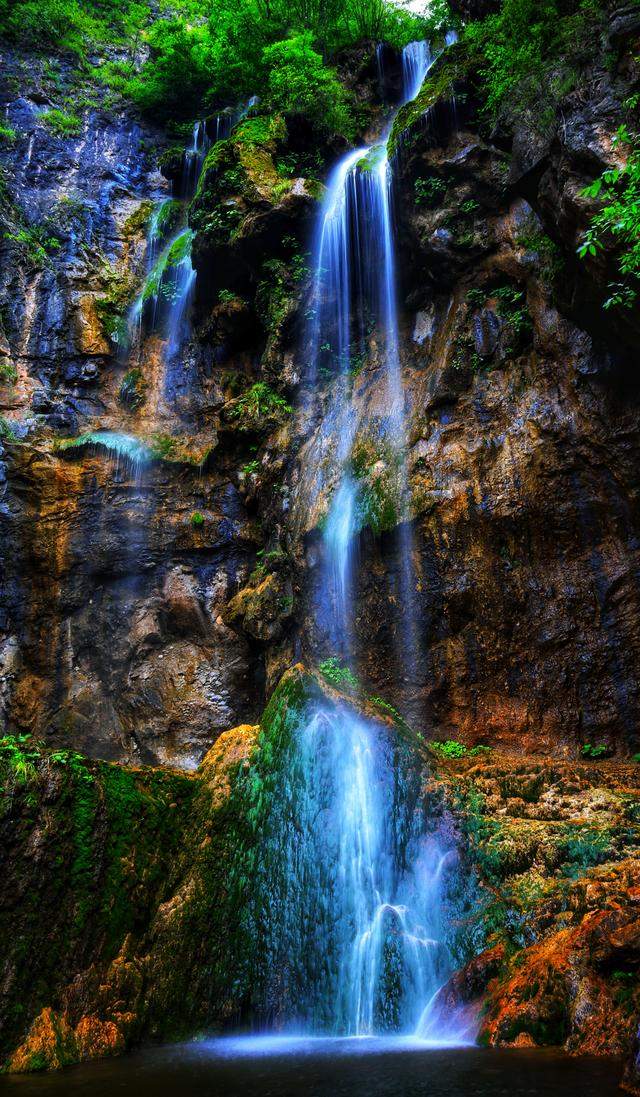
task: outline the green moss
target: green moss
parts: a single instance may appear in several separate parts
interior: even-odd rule
[[[125,238],[146,233],[154,208],[153,202],[145,199],[137,208],[124,222],[122,233]]]
[[[241,147],[254,146],[260,146],[274,148],[276,143],[285,141],[287,137],[287,130],[284,118],[279,113],[248,118],[237,127],[232,139],[233,143]]]
[[[388,154],[391,159],[395,154],[402,136],[409,130],[440,102],[448,102],[453,98],[455,84],[465,73],[464,52],[459,48],[448,51],[446,60],[436,66],[431,75],[427,78],[415,99],[401,107],[395,118],[388,143]]]
[[[194,511],[191,516],[191,523],[193,527],[197,528],[203,526],[205,521],[204,516],[200,511]]]
[[[143,285],[141,297],[143,303],[154,297],[159,297],[170,303],[175,300],[176,290],[175,278],[171,276],[180,264],[190,255],[193,241],[193,232],[189,229],[185,229],[168,245],[158,259]]]
[[[7,1020],[0,1052],[11,1046],[42,1008],[53,1004],[57,994],[88,961],[104,967],[120,949],[127,934],[139,935],[162,898],[171,894],[171,866],[184,848],[195,787],[191,777],[162,771],[139,770],[90,761],[72,750],[49,750],[25,736],[0,738],[0,840],[12,851],[2,870],[5,894],[21,894],[20,905],[0,909],[0,933],[5,944],[6,961],[16,973],[7,1002]],[[37,844],[38,858],[32,857]]]
[[[375,535],[393,530],[401,519],[403,508],[401,466],[402,456],[400,452],[380,443],[376,444],[371,438],[359,438],[353,447],[349,463],[349,471],[358,483],[358,493],[356,503],[358,529],[369,527]]]
[[[114,342],[122,341],[126,336],[126,312],[134,298],[137,285],[136,279],[129,271],[117,268],[105,261],[101,271],[101,280],[105,291],[95,302],[96,311],[104,334]]]

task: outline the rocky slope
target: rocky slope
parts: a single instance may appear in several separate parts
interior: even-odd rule
[[[242,726],[220,737],[195,776],[90,762],[80,755],[22,744],[3,745],[3,880],[0,909],[9,940],[2,997],[2,1052],[11,1071],[44,1069],[119,1052],[139,1040],[180,1038],[197,1030],[250,1020],[264,971],[264,951],[258,928],[246,914],[255,877],[254,859],[264,857],[262,839],[269,783],[287,756],[288,735],[309,703],[356,705],[422,757],[425,803],[433,829],[447,828],[456,836],[461,860],[450,867],[446,895],[451,947],[462,967],[440,994],[443,1007],[481,1015],[480,1040],[504,1046],[562,1044],[573,1052],[616,1055],[626,1052],[637,1015],[639,786],[638,768],[615,763],[552,763],[488,753],[458,760],[444,760],[394,717],[380,716],[380,701],[368,702],[351,686],[345,694],[299,666],[284,677],[258,727]],[[41,948],[42,910],[48,919],[46,957]]]

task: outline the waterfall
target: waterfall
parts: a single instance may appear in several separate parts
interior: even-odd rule
[[[430,45],[425,40],[409,43],[404,49],[402,55],[403,89],[403,102],[408,102],[416,97],[423,83],[428,71],[435,59],[432,55]]]
[[[260,951],[264,962],[256,993],[256,1014],[264,1021],[289,1030],[340,1035],[420,1032],[429,1040],[456,1038],[448,1018],[434,1015],[430,1005],[452,968],[442,916],[448,866],[456,857],[450,841],[429,829],[422,801],[422,762],[393,727],[358,715],[344,703],[309,701],[277,743],[281,753],[266,796],[257,777],[256,813],[269,806],[260,827],[260,862],[253,888],[255,926],[262,928]],[[391,174],[386,145],[390,125],[379,143],[345,153],[330,175],[314,234],[310,318],[307,333],[309,379],[322,408],[320,424],[302,473],[315,477],[315,499],[331,497],[324,523],[316,597],[318,623],[331,653],[354,664],[353,635],[356,612],[357,536],[372,505],[362,481],[355,448],[365,426],[367,440],[381,448],[395,473],[399,506],[401,574],[398,598],[405,627],[399,642],[398,661],[409,674],[419,643],[410,603],[413,586],[406,464],[407,436],[399,343]],[[404,99],[416,95],[433,58],[427,43],[411,43],[403,55]],[[368,409],[364,414],[351,398],[355,374],[365,368],[373,378],[367,389]]]
[[[453,852],[425,833],[421,801],[421,772],[409,749],[383,727],[358,716],[344,706],[311,702],[300,717],[277,769],[275,794],[268,818],[261,826],[260,858],[252,882],[252,896],[259,914],[268,906],[265,937],[261,944],[260,1012],[286,1031],[360,1036],[378,1033],[412,1033],[417,1029],[427,1001],[449,972],[449,957],[443,943],[440,916],[445,868]],[[257,803],[264,803],[258,782]]]
[[[237,108],[224,110],[206,121],[198,120],[193,127],[190,145],[184,150],[179,194],[156,204],[149,221],[147,240],[145,282],[130,310],[127,320],[126,362],[144,373],[147,336],[157,336],[161,341],[159,377],[154,380],[149,399],[154,412],[163,407],[170,416],[174,414],[180,392],[188,389],[190,378],[185,369],[183,349],[190,336],[190,317],[197,276],[192,263],[193,234],[188,227],[188,211],[197,189],[209,150],[219,141],[229,138],[235,128],[258,102],[255,96]],[[151,368],[157,351],[151,346]]]

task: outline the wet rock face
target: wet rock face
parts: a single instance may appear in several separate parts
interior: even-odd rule
[[[2,661],[5,686],[3,700],[5,718],[17,732],[44,735],[51,743],[72,744],[90,756],[194,767],[216,736],[242,713],[253,713],[261,695],[260,674],[247,669],[253,660],[247,641],[225,625],[220,614],[251,569],[256,535],[231,484],[184,471],[181,476],[162,466],[145,469],[136,480],[127,466],[117,469],[101,456],[74,463],[16,446],[11,474],[12,490],[4,499],[5,539]]]
[[[114,283],[139,256],[143,237],[131,219],[143,203],[167,188],[158,171],[154,154],[164,138],[158,133],[143,131],[139,123],[124,113],[115,113],[98,104],[83,115],[69,137],[55,131],[56,101],[41,91],[43,78],[38,60],[31,63],[27,79],[19,57],[4,54],[2,94],[7,125],[15,131],[15,140],[3,148],[1,165],[8,195],[2,213],[7,232],[3,233],[0,294],[5,355],[18,374],[17,383],[0,394],[0,403],[7,409],[42,416],[42,424],[62,433],[74,433],[82,417],[103,410],[97,387],[114,349],[96,307]],[[72,81],[69,68],[59,62],[58,92]],[[81,98],[71,84],[66,89]],[[53,110],[54,124],[48,121]]]
[[[397,258],[401,281],[403,382],[409,410],[413,608],[418,625],[418,654],[411,671],[399,656],[405,612],[398,610],[400,531],[361,532],[357,573],[356,644],[364,679],[434,735],[546,753],[596,742],[623,753],[637,751],[640,704],[637,568],[640,393],[627,341],[638,310],[616,317],[602,311],[601,273],[579,268],[574,252],[589,218],[589,205],[576,196],[603,166],[619,118],[615,104],[623,94],[624,79],[597,74],[598,96],[587,106],[571,97],[561,126],[530,177],[513,176],[513,159],[489,143],[469,120],[436,137],[429,124],[416,124],[398,150],[395,167],[399,224]],[[365,433],[375,420],[376,357],[354,384],[355,417]],[[311,631],[318,607],[311,599],[302,627],[327,654],[326,638]],[[366,481],[372,483],[383,450],[372,455]],[[305,555],[306,565],[315,568],[322,544]],[[311,525],[326,508],[326,500],[314,504]],[[590,305],[576,308],[584,285]],[[302,453],[315,452],[307,432]],[[305,511],[294,498],[294,515]]]
[[[581,765],[502,756],[496,753],[461,762],[436,760],[434,783],[445,782],[445,797],[459,825],[463,861],[479,873],[477,923],[469,930],[480,953],[463,966],[440,992],[442,1010],[463,1009],[477,1016],[480,1043],[502,1046],[561,1045],[575,1054],[627,1054],[639,1008],[637,972],[640,948],[638,846],[640,839],[637,809],[638,767],[606,763]]]

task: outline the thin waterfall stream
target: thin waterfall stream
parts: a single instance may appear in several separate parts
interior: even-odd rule
[[[261,862],[256,885],[256,917],[264,922],[264,976],[256,1012],[267,1026],[290,1032],[358,1036],[415,1034],[437,1043],[469,1042],[469,1032],[460,1019],[437,1015],[430,1006],[452,969],[442,914],[447,873],[456,858],[453,841],[430,828],[422,799],[422,766],[405,742],[345,704],[310,700],[294,728],[278,769],[278,792],[262,834]],[[333,381],[312,463],[327,470],[317,490],[329,491],[330,501],[324,528],[317,601],[334,657],[354,665],[353,636],[358,535],[363,502],[354,464],[354,446],[361,424],[350,393],[354,358],[368,356],[372,331],[377,335],[375,406],[379,439],[394,466],[402,504],[400,544],[403,557],[400,597],[406,621],[398,655],[409,667],[417,647],[417,629],[409,608],[412,572],[406,465],[407,431],[400,359],[390,167],[386,148],[391,122],[379,142],[346,153],[330,175],[314,236],[312,306],[308,335],[311,382],[320,391],[328,370]],[[433,59],[426,41],[408,45],[403,54],[404,103],[416,96]]]

